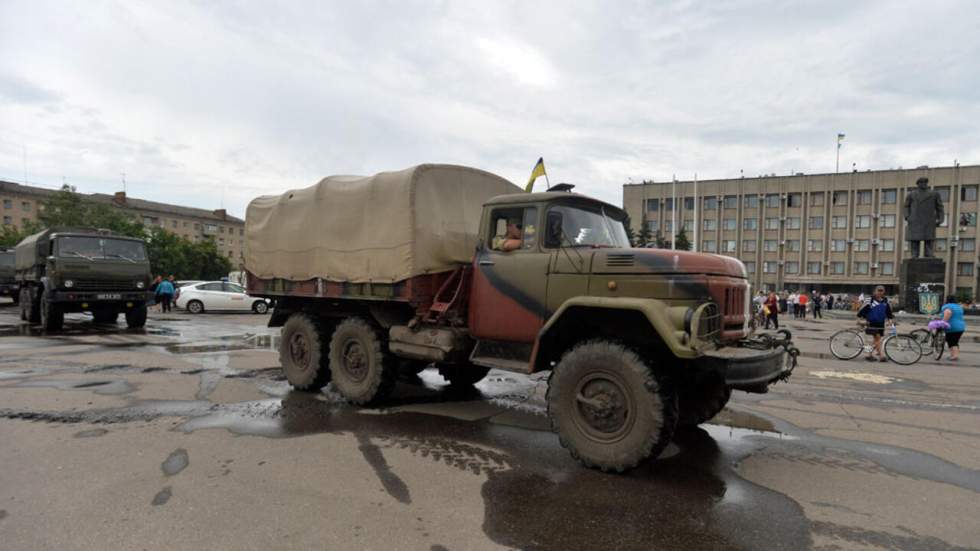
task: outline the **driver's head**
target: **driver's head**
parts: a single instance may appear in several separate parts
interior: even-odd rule
[[[519,219],[510,219],[507,223],[507,232],[506,237],[513,239],[520,239],[522,236],[522,225]]]

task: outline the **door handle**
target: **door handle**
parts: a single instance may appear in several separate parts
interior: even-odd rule
[[[480,260],[478,264],[482,266],[490,266],[495,265],[495,262],[494,262],[490,260]]]

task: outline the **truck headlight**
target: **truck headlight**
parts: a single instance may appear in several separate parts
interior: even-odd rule
[[[145,282],[141,281],[140,281],[136,283],[136,287],[139,289],[144,289],[145,285]]]
[[[68,288],[72,288],[74,285],[74,284],[73,280],[68,279],[64,281],[64,287]]]

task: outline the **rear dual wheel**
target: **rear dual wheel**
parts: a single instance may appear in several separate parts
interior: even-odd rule
[[[348,400],[359,405],[379,402],[388,396],[393,389],[397,378],[397,366],[393,358],[388,355],[386,342],[382,334],[364,318],[352,317],[346,319],[339,324],[331,336],[329,348],[329,364],[333,387]]]
[[[329,368],[328,345],[324,340],[322,322],[307,314],[295,313],[288,318],[281,331],[280,354],[280,362],[288,382],[297,390],[318,391],[330,382],[331,373]]]

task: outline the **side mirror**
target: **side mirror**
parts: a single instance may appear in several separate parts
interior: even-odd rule
[[[545,247],[550,248],[560,248],[562,241],[562,230],[563,218],[561,212],[551,211],[547,213],[546,224]]]

